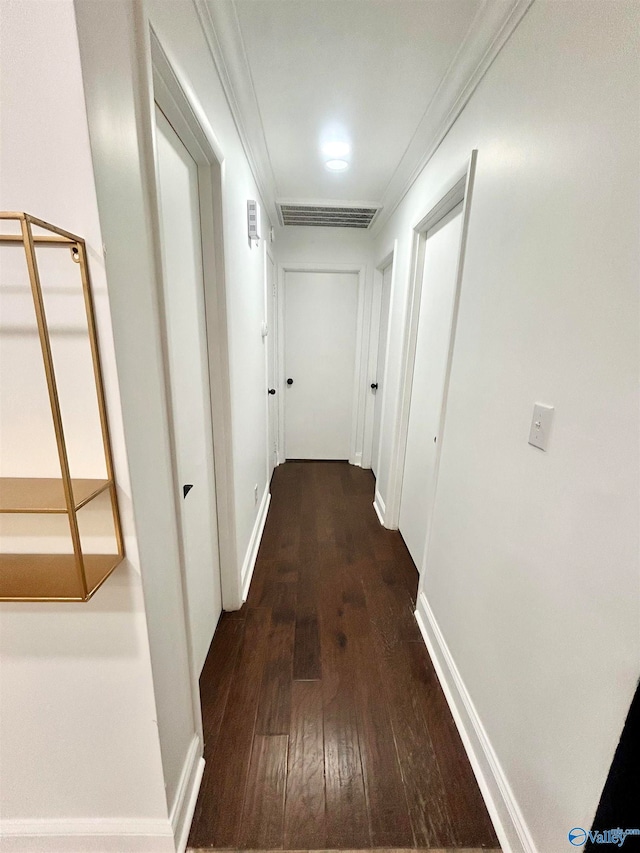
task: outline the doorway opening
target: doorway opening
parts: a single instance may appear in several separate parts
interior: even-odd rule
[[[414,229],[412,264],[413,276],[410,286],[403,358],[403,382],[389,477],[390,486],[386,522],[387,526],[400,529],[419,572],[422,573],[436,491],[438,467],[442,445],[448,386],[453,353],[473,178],[477,152],[473,151],[468,162],[438,194]]]
[[[163,300],[172,441],[178,502],[187,614],[194,668],[200,675],[222,608],[213,454],[210,383],[208,365],[204,308],[204,281],[202,261],[202,234],[197,164],[161,109],[156,105],[157,176],[159,201],[163,268]]]
[[[231,413],[223,235],[222,222],[222,186],[221,165],[223,158],[212,131],[197,115],[182,88],[155,34],[151,30],[151,47],[155,105],[162,113],[197,167],[197,187],[202,259],[202,310],[204,317],[202,352],[205,363],[201,368],[209,378],[203,393],[212,401],[207,414],[211,424],[215,486],[215,511],[217,515],[222,607],[235,610],[241,603],[241,593],[237,570],[235,535],[235,513],[232,470]]]
[[[190,824],[195,801],[190,792],[198,788],[204,765],[204,744],[199,677],[223,607],[233,610],[241,605],[241,589],[237,569],[231,443],[231,417],[222,226],[221,155],[210,128],[201,124],[152,29],[150,32],[153,83],[152,124],[159,264],[158,297],[167,401],[167,424],[172,456],[172,479],[179,538],[180,561],[155,607],[176,609],[174,629],[162,641],[181,648],[157,696],[160,740],[168,808],[174,833],[184,833]]]
[[[282,390],[278,378],[278,295],[276,266],[269,244],[265,240],[265,283],[266,349],[266,362],[268,405],[267,460],[267,482],[270,482],[275,469],[280,462],[278,448],[279,418],[279,409],[277,396]]]
[[[377,483],[378,474],[380,469],[381,443],[386,396],[389,330],[394,279],[394,261],[397,244],[396,240],[393,250],[376,265],[374,284],[374,310],[377,314],[372,323],[371,359],[373,368],[370,388],[373,395],[373,417],[370,465]],[[374,508],[381,524],[385,525],[385,508],[382,496],[376,484],[374,495]]]

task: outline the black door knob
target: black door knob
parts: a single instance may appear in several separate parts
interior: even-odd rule
[[[377,382],[373,382],[370,387],[374,391],[378,389],[378,384]]]
[[[293,380],[292,378],[288,378],[287,381],[287,385],[289,385],[289,386],[293,384]]]
[[[276,393],[276,389],[272,388],[268,389],[268,394],[271,395],[275,395]]]

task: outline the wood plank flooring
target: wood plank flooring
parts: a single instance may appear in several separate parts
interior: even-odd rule
[[[371,472],[336,462],[290,462],[276,469],[272,484],[272,500],[249,595],[241,611],[222,615],[201,678],[206,767],[189,840],[190,849],[313,850],[420,849],[449,850],[498,848],[498,842],[452,718],[413,615],[418,577],[400,534],[380,527],[372,506],[374,482]]]

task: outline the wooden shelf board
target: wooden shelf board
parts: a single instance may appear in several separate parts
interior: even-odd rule
[[[73,554],[0,554],[0,600],[83,600],[83,593],[80,583]],[[105,555],[84,554],[84,562],[88,593],[88,598],[124,558],[119,555],[109,554]]]
[[[66,513],[67,509],[65,501],[62,478],[6,478],[0,478],[0,513]],[[89,501],[108,488],[111,484],[108,479],[85,479],[73,478],[72,485],[75,506],[78,510]]]

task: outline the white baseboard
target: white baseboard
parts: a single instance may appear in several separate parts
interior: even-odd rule
[[[503,853],[538,853],[507,779],[436,620],[424,594],[421,592],[417,603],[416,618],[453,716],[499,839]]]
[[[354,456],[349,459],[349,464],[353,465],[357,467],[363,467],[363,455],[361,451],[354,453]]]
[[[194,735],[184,765],[170,817],[166,819],[61,819],[39,820],[4,820],[0,822],[0,850],[4,853],[185,853],[192,821],[205,763],[201,753],[199,736]]]
[[[381,525],[384,526],[385,512],[386,508],[385,503],[376,487],[373,505]]]
[[[123,819],[97,819],[3,820],[0,826],[0,849],[5,853],[175,853],[174,837],[169,819]]]
[[[241,578],[242,586],[242,602],[246,601],[254,569],[258,551],[264,528],[271,499],[269,487],[267,483],[256,519],[243,565]]]
[[[177,853],[185,853],[189,834],[205,764],[199,736],[195,733],[186,757],[170,815],[170,821],[174,836]]]

